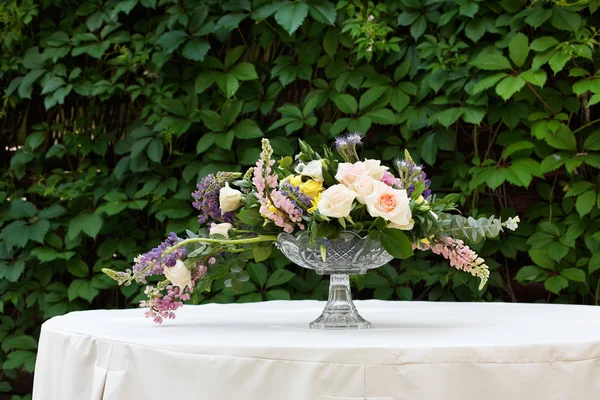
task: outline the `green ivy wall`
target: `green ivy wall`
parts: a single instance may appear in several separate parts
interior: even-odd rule
[[[126,269],[136,255],[157,244],[166,232],[198,228],[190,194],[200,177],[216,170],[244,171],[257,160],[260,137],[269,137],[277,157],[296,153],[298,137],[318,146],[349,130],[365,133],[364,156],[391,161],[407,147],[432,177],[434,191],[459,193],[465,214],[520,215],[522,223],[518,231],[476,249],[487,259],[493,273],[485,291],[479,293],[476,280],[449,267],[445,261],[426,255],[377,270],[355,280],[358,298],[464,301],[531,301],[598,304],[600,278],[600,152],[599,1],[447,0],[358,1],[166,0],[25,0],[0,3],[0,85],[3,89],[0,146],[0,392],[13,399],[28,398],[40,325],[45,319],[74,310],[133,306],[140,297],[140,287],[118,287],[100,272],[101,268]],[[311,272],[303,271],[279,257],[269,264],[249,264],[250,280],[238,296],[218,282],[209,293],[195,299],[199,302],[235,302],[326,297],[327,282]]]

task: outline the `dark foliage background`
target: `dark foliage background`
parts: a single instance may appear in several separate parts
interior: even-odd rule
[[[256,161],[260,137],[269,137],[278,157],[295,154],[299,137],[317,146],[348,130],[366,133],[363,155],[390,161],[407,148],[426,168],[437,193],[459,192],[465,214],[521,215],[520,230],[477,248],[493,270],[487,290],[478,293],[476,280],[449,267],[445,261],[423,254],[412,260],[387,266],[355,279],[358,298],[459,301],[532,301],[597,304],[599,299],[600,239],[599,225],[600,101],[598,34],[598,1],[463,0],[341,1],[185,0],[28,0],[0,2],[0,84],[3,90],[0,126],[0,323],[0,391],[13,399],[28,398],[40,325],[46,319],[74,310],[134,306],[142,287],[118,287],[100,272],[101,268],[126,269],[136,255],[157,244],[167,232],[198,228],[190,194],[199,178],[216,170],[244,171]],[[326,298],[327,281],[278,257],[270,264],[249,264],[250,279],[240,296],[218,283],[200,302],[235,302],[281,299]]]

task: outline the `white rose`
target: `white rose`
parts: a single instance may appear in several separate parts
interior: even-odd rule
[[[303,176],[311,177],[315,181],[323,182],[324,180],[322,170],[322,164],[321,160],[311,160],[307,165],[302,164],[295,170]]]
[[[213,223],[210,228],[209,231],[210,236],[215,235],[221,235],[225,237],[227,239],[229,238],[228,231],[232,228],[232,224],[230,223],[225,223],[215,224]]]
[[[367,172],[372,178],[378,181],[380,181],[388,167],[382,166],[381,165],[381,160],[366,159],[364,162]]]
[[[163,272],[165,276],[173,285],[183,289],[187,286],[187,287],[192,288],[191,276],[191,272],[185,265],[183,261],[177,260],[174,266],[170,267],[164,267]]]
[[[365,204],[365,198],[370,195],[375,191],[377,185],[377,181],[368,175],[364,175],[357,178],[354,182],[349,188],[355,192],[357,196],[356,198],[359,203]]]
[[[412,215],[406,190],[401,190],[395,189],[381,182],[377,182],[375,191],[370,195],[366,197],[365,202],[369,214],[374,217],[381,217],[386,220],[391,222],[402,228],[397,229],[412,229],[411,221]]]
[[[414,219],[411,218],[408,224],[402,224],[390,223],[386,226],[389,228],[404,230],[411,230],[414,226]]]
[[[318,203],[318,209],[321,214],[328,217],[338,218],[342,218],[349,215],[356,195],[353,191],[349,190],[344,184],[338,184],[330,187],[323,192],[322,191],[321,197]]]
[[[362,176],[367,174],[367,169],[363,162],[359,162],[353,163],[339,163],[337,171],[335,177],[337,181],[347,186],[351,186],[355,180]]]
[[[241,206],[242,193],[238,190],[229,187],[229,183],[226,183],[225,187],[221,188],[219,193],[219,197],[220,207],[223,213],[235,210]]]

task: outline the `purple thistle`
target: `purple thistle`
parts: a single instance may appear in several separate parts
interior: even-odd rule
[[[358,155],[356,150],[356,146],[362,144],[362,136],[358,133],[350,133],[350,134],[336,138],[336,149],[344,159],[346,162],[353,163],[359,161]]]
[[[180,240],[175,233],[171,232],[165,241],[145,254],[140,255],[134,259],[133,271],[136,281],[145,283],[145,277],[152,275],[162,274],[164,266],[171,267],[175,265],[177,259],[181,259],[186,255],[186,251],[182,246],[169,253],[165,254],[168,249],[177,244]]]
[[[198,223],[203,224],[210,220],[220,220],[223,222],[233,222],[233,212],[222,213],[219,204],[219,193],[221,188],[225,186],[225,183],[236,178],[229,173],[218,172],[216,176],[213,173],[208,175],[197,184],[197,190],[191,194],[195,201],[191,204],[201,212],[198,217]]]

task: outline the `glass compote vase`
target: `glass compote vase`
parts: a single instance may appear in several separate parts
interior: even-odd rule
[[[329,299],[320,317],[309,324],[310,328],[317,329],[369,329],[371,324],[360,316],[352,300],[349,279],[350,274],[365,274],[367,270],[380,267],[393,259],[383,248],[379,242],[367,236],[362,237],[351,231],[342,231],[337,239],[332,240],[324,239],[318,239],[311,244],[308,232],[303,232],[296,236],[286,233],[279,234],[277,244],[279,248],[286,257],[299,266],[314,270],[321,275],[330,275]]]

